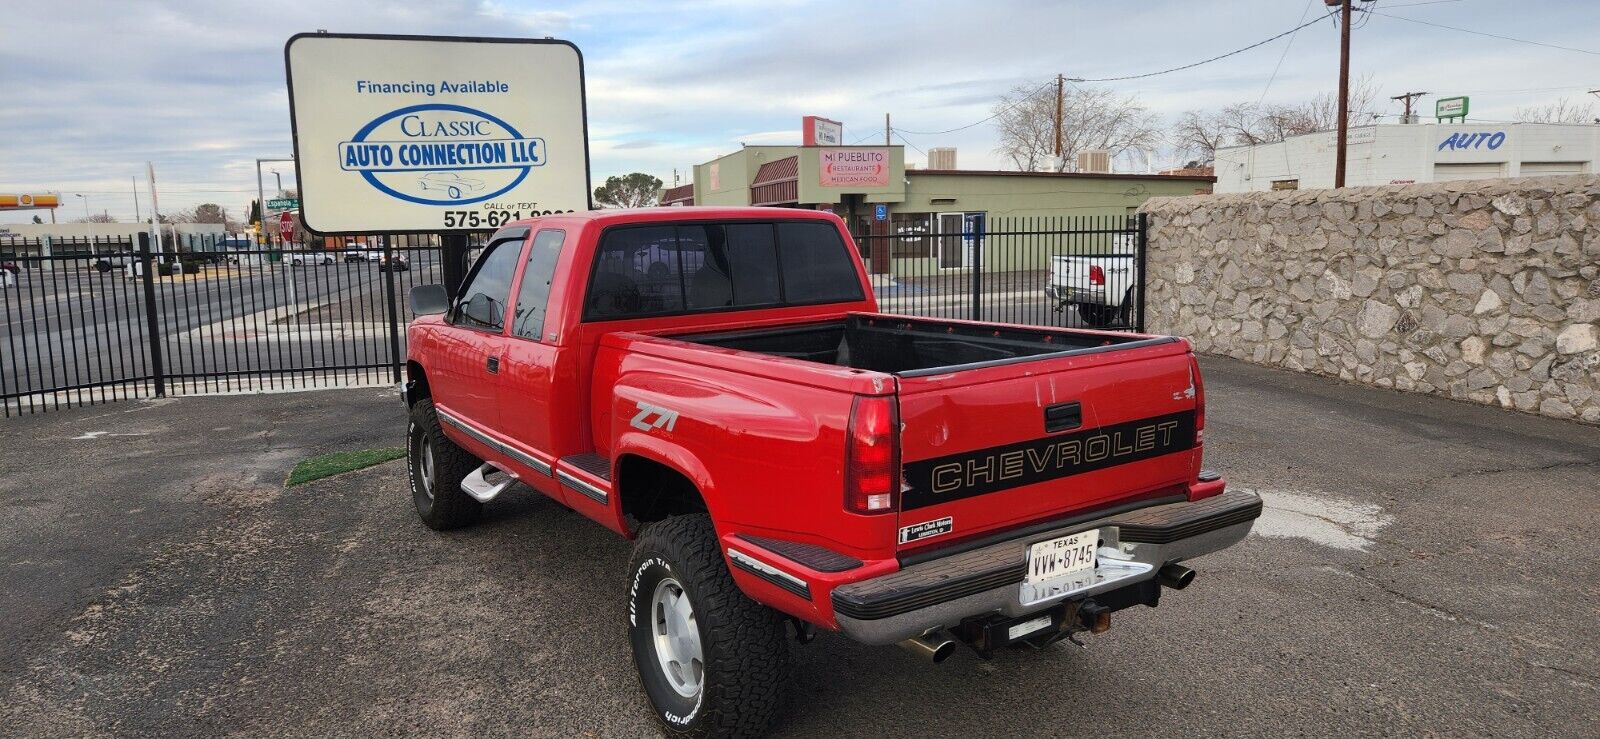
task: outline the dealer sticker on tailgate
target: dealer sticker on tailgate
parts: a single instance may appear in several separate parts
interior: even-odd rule
[[[1098,528],[1031,544],[1028,550],[1028,565],[1026,581],[1021,587],[1021,601],[1026,605],[1087,587],[1095,582],[1096,552],[1100,538]]]

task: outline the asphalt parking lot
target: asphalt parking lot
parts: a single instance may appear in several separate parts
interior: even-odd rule
[[[401,444],[403,409],[391,390],[351,390],[123,403],[0,421],[0,734],[20,736],[160,735],[656,735],[633,676],[625,635],[624,572],[630,545],[588,521],[527,492],[493,504],[477,527],[441,535],[416,523],[399,461],[287,490],[281,484],[295,462],[315,453]],[[935,667],[892,648],[866,648],[829,635],[793,650],[797,667],[779,736],[1293,735],[1392,734],[1593,736],[1600,688],[1600,429],[1214,360],[1207,360],[1208,459],[1236,485],[1261,492],[1269,510],[1245,543],[1198,561],[1195,586],[1164,597],[1160,608],[1119,612],[1107,634],[1037,652],[1009,651],[986,663],[965,652]]]

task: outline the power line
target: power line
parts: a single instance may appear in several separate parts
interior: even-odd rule
[[[926,152],[905,138],[898,129],[891,129],[895,136],[899,138],[904,143],[912,148],[922,155],[926,156]]]
[[[1084,82],[1110,82],[1143,79],[1190,69],[1233,56],[1262,46],[1295,33],[1299,30],[1320,22],[1335,13],[1329,13],[1309,21],[1269,38],[1229,52],[1203,60],[1183,65],[1148,73],[1115,77],[1082,79],[1077,81]]]
[[[1292,46],[1297,33],[1302,26],[1291,32],[1287,43],[1265,86],[1261,95],[1256,104],[1260,105],[1268,93],[1276,78]],[[1300,20],[1302,24],[1316,0],[1308,0]]]
[[[915,131],[895,129],[904,133],[915,135],[942,135],[971,128],[997,118],[1012,109],[1021,105],[1055,84],[1054,78],[1043,85],[985,118],[969,124],[942,131]]]
[[[1586,54],[1600,56],[1600,51],[1570,47],[1490,33],[1441,24],[1387,13],[1369,10],[1373,14],[1417,24],[1475,35],[1537,46]]]

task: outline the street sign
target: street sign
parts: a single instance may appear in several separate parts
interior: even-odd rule
[[[591,209],[582,57],[578,49],[567,41],[314,33],[295,35],[286,44],[285,53],[303,227],[316,233],[349,235],[425,231],[483,231],[529,216]]]
[[[283,241],[290,241],[294,239],[295,225],[294,213],[290,211],[285,211],[279,215],[279,229],[280,235]]]
[[[876,204],[874,213],[875,215],[875,220],[879,221],[883,221],[887,220],[887,204]]]
[[[299,208],[300,202],[298,198],[278,198],[267,200],[267,208],[271,210],[294,210]]]
[[[1443,98],[1436,100],[1436,119],[1440,120],[1449,119],[1455,119],[1464,120],[1468,113],[1469,105],[1469,98],[1465,96],[1456,96],[1458,97]]]

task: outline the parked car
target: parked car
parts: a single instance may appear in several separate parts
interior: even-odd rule
[[[566,214],[516,222],[492,235],[452,301],[438,284],[412,290],[406,371],[408,481],[416,514],[432,529],[460,528],[518,481],[635,542],[626,580],[613,584],[647,703],[671,735],[753,735],[768,725],[781,697],[789,628],[802,644],[822,628],[870,645],[896,645],[935,663],[964,643],[984,658],[1008,646],[1036,648],[1108,629],[1117,609],[1157,605],[1164,589],[1183,589],[1196,575],[1183,562],[1243,540],[1262,510],[1259,496],[1227,489],[1221,475],[1202,466],[1205,395],[1195,354],[1182,338],[878,314],[869,278],[842,221],[830,213],[768,208],[664,208]],[[694,269],[659,282],[660,301],[646,300],[650,265],[690,244],[703,253]],[[565,576],[556,566],[533,578]]]
[[[396,253],[386,256],[380,253],[375,259],[378,263],[378,269],[381,271],[408,271],[410,268],[410,258],[403,254]]]
[[[1128,247],[1102,256],[1057,255],[1051,258],[1050,274],[1045,290],[1046,297],[1055,302],[1055,310],[1059,312],[1070,306],[1074,306],[1085,324],[1095,328],[1128,327],[1139,279],[1137,259]]]

